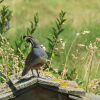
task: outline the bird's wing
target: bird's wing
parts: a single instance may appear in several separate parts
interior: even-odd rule
[[[47,55],[45,51],[40,47],[38,48],[33,48],[32,52],[33,50],[33,54],[36,58],[37,57],[41,58],[40,57],[47,59]]]
[[[22,73],[22,76],[26,75],[30,69],[31,68],[31,64],[33,61],[33,56],[31,56],[31,52],[30,52],[25,61],[25,65],[24,69]]]

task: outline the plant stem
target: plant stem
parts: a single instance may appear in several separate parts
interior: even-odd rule
[[[90,78],[92,67],[93,59],[95,51],[93,50],[91,51],[91,55],[88,68],[88,73],[89,71],[86,84],[86,93],[88,89],[88,86]]]
[[[64,67],[64,71],[63,69],[62,76],[60,77],[64,78],[66,76],[67,70],[67,66],[68,58],[72,48],[78,37],[77,34],[76,36],[72,42],[67,54],[66,57]]]

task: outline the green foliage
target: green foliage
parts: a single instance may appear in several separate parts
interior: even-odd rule
[[[26,48],[22,48],[22,47],[24,43],[23,39],[23,35],[22,35],[18,37],[17,37],[15,41],[15,51],[16,49],[15,54],[16,54],[23,58],[24,55],[23,54],[22,50]]]
[[[34,16],[34,18],[33,23],[31,20],[30,25],[29,29],[28,27],[27,30],[27,35],[33,35],[33,34],[35,31],[37,27],[39,21],[38,14],[37,12]]]
[[[7,6],[3,6],[1,10],[0,11],[0,33],[2,34],[8,31],[10,27],[10,21],[12,13],[11,9],[10,11],[9,8]]]
[[[55,22],[55,26],[53,27],[52,28],[52,33],[50,35],[52,36],[47,38],[48,42],[48,47],[49,47],[47,52],[48,54],[48,62],[45,67],[45,71],[46,69],[50,69],[48,70],[51,71],[55,74],[57,74],[51,66],[54,56],[58,56],[60,54],[55,50],[57,47],[58,45],[60,47],[59,43],[62,41],[59,41],[59,36],[64,30],[63,25],[66,20],[65,18],[64,18],[66,13],[63,11],[61,11],[58,18],[57,18]],[[60,71],[59,69],[59,73],[60,75]]]
[[[14,49],[12,49],[8,41],[5,37],[0,34],[0,73],[1,71],[0,78],[1,82],[4,82],[5,80],[5,75],[6,77],[6,78],[11,75],[13,74],[15,75],[20,71],[20,67],[22,66],[19,66],[20,64],[23,65],[22,62],[23,64],[23,59],[19,58],[19,56],[15,55],[15,53]]]
[[[49,42],[49,53],[48,51],[49,55],[49,59],[51,59],[51,58],[54,53],[54,48],[56,47],[59,35],[64,31],[63,25],[66,20],[65,18],[64,18],[66,13],[62,11],[61,11],[59,15],[59,19],[58,17],[56,21],[55,24],[56,22],[56,27],[52,27],[52,31],[53,31],[51,34],[52,37],[49,37],[47,38]]]

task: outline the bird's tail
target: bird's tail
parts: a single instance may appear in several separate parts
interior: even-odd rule
[[[28,67],[25,67],[22,73],[22,76],[26,75],[28,73],[29,69]]]

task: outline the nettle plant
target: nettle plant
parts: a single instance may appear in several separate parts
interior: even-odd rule
[[[56,22],[56,26],[51,28],[53,29],[52,30],[51,37],[49,37],[47,38],[49,42],[49,51],[48,56],[49,54],[49,59],[52,59],[52,55],[56,52],[54,52],[56,47],[59,42],[59,35],[64,31],[63,24],[65,23],[66,19],[64,18],[66,13],[62,11],[61,10],[61,14],[60,12],[58,19],[57,17],[55,24]]]
[[[49,35],[52,35],[47,38],[47,39],[49,43],[48,42],[48,46],[49,48],[47,54],[48,52],[48,57],[49,63],[47,63],[46,67],[48,70],[54,72],[52,73],[56,73],[56,72],[52,67],[52,63],[53,59],[55,56],[59,56],[59,53],[61,46],[63,50],[65,46],[65,42],[61,39],[60,40],[59,35],[61,35],[63,33],[64,29],[64,24],[66,20],[65,18],[66,12],[62,11],[61,11],[58,17],[57,19],[56,17],[55,25],[56,26],[52,27],[52,33]],[[61,74],[61,72],[57,71],[57,73]]]

